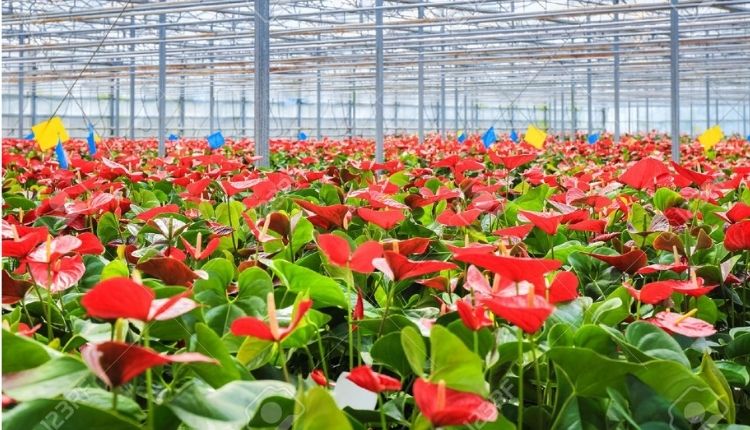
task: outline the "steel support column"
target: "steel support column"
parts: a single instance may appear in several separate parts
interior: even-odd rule
[[[254,36],[255,52],[254,58],[255,76],[254,88],[255,92],[254,112],[255,110],[254,121],[255,154],[261,157],[256,164],[260,167],[270,167],[269,141],[270,123],[270,47],[269,24],[270,15],[269,6],[269,0],[255,0]]]
[[[375,115],[375,141],[376,149],[375,154],[377,162],[384,162],[384,58],[383,33],[383,0],[375,0],[375,37],[376,53],[375,57],[376,61],[375,68],[375,89],[376,95],[375,106],[376,110]]]
[[[129,76],[129,136],[131,140],[135,138],[135,53],[135,44],[131,44],[129,49],[131,58],[130,57]],[[135,17],[132,15],[130,22],[131,27],[130,32],[130,39],[135,39]]]
[[[418,31],[419,35],[418,60],[418,108],[418,140],[421,145],[424,141],[424,59],[422,39],[424,31],[421,22],[424,18],[424,6],[418,6],[418,20],[420,20],[420,25]]]
[[[619,41],[619,37],[615,35],[613,45],[614,91],[614,142],[619,142],[621,133],[620,126],[620,64]],[[619,25],[615,22],[619,21],[619,14],[615,12],[614,16],[615,26]],[[618,5],[620,0],[613,0],[613,4]]]
[[[24,64],[22,60],[19,64],[18,91],[18,137],[23,139],[25,135],[24,124]],[[24,45],[24,39],[23,35],[19,35],[19,45]],[[19,50],[19,58],[23,60],[24,54],[24,50]],[[23,33],[23,27],[19,25],[19,32]]]
[[[680,110],[679,63],[679,17],[677,8],[678,0],[671,0],[672,7],[670,11],[670,99],[672,154],[672,160],[676,162],[680,161]]]
[[[166,14],[159,14],[159,28],[158,35],[159,39],[158,52],[158,153],[161,158],[166,156],[166,67]]]

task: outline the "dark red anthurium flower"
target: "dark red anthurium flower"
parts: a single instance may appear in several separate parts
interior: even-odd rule
[[[436,219],[440,223],[447,226],[456,227],[464,227],[473,223],[483,211],[479,209],[472,209],[457,213],[449,208],[439,214]]]
[[[196,302],[186,297],[190,291],[165,299],[156,299],[153,290],[128,278],[111,278],[99,283],[85,294],[81,300],[82,305],[91,317],[108,320],[113,320],[119,318],[133,319],[145,322],[169,320],[191,311],[198,306]]]
[[[352,311],[352,320],[358,321],[364,319],[364,299],[362,291],[360,288],[357,288],[357,295],[355,305]]]
[[[444,270],[454,269],[459,268],[455,264],[448,262],[433,260],[416,261],[410,260],[404,256],[396,252],[390,251],[384,251],[384,257],[373,260],[373,265],[385,275],[389,279],[393,281],[399,281],[419,276]]]
[[[13,279],[7,271],[3,270],[2,273],[2,303],[7,305],[16,303],[23,300],[27,291],[32,287],[32,283],[28,281]]]
[[[547,213],[524,211],[519,211],[519,213],[535,226],[549,235],[553,235],[555,234],[560,223],[564,216],[563,214]]]
[[[630,295],[635,299],[643,303],[654,305],[660,303],[670,297],[673,291],[672,286],[664,282],[653,282],[644,285],[640,290],[636,290],[633,286],[626,284],[624,285]]]
[[[289,335],[295,330],[312,306],[312,301],[308,299],[300,301],[290,324],[286,327],[280,329],[277,318],[275,303],[273,292],[269,292],[267,299],[268,317],[268,323],[254,317],[241,317],[236,319],[232,322],[231,329],[232,333],[236,336],[249,336],[269,341],[279,342]]]
[[[488,422],[494,422],[498,416],[497,408],[493,403],[474,393],[457,391],[446,387],[442,380],[435,384],[419,377],[414,384],[413,392],[416,403],[422,414],[435,426],[457,426],[469,424],[481,421]]]
[[[648,263],[646,253],[639,249],[635,248],[624,254],[618,255],[607,255],[591,253],[587,253],[587,254],[616,268],[621,272],[633,274]]]
[[[561,266],[561,262],[557,260],[519,257],[501,256],[489,254],[465,254],[454,256],[455,260],[475,265],[491,271],[503,277],[506,282],[513,282],[528,281],[538,285],[543,285],[543,274],[557,269]]]
[[[357,210],[357,215],[364,220],[372,224],[374,224],[386,230],[391,229],[403,221],[405,217],[402,211],[397,209],[381,210],[379,211],[362,207]]]
[[[381,244],[375,241],[368,241],[358,246],[355,251],[351,254],[349,243],[343,238],[334,234],[322,234],[317,237],[318,246],[332,264],[341,267],[348,267],[353,271],[359,273],[370,273],[374,271],[373,260],[383,255],[383,248]]]
[[[457,311],[461,320],[466,327],[473,331],[477,331],[484,327],[490,327],[493,323],[487,316],[485,307],[482,305],[473,306],[467,297],[456,302]]]
[[[710,324],[698,318],[693,318],[693,314],[697,313],[697,308],[683,315],[667,311],[658,312],[654,317],[644,320],[661,328],[669,333],[674,333],[693,338],[710,336],[716,333],[715,328]]]
[[[671,174],[664,163],[659,160],[649,157],[640,160],[623,173],[617,180],[622,183],[638,190],[649,188],[654,188],[656,183],[663,177]]]
[[[511,237],[523,240],[529,233],[533,229],[534,225],[533,223],[525,224],[503,228],[494,231],[493,234],[502,237]]]
[[[597,220],[589,219],[567,225],[567,229],[574,231],[584,231],[591,232],[597,234],[602,234],[606,228],[607,222],[604,220]]]
[[[401,382],[397,379],[387,375],[375,372],[368,366],[362,365],[352,369],[347,377],[351,381],[362,388],[377,393],[392,391],[399,391],[401,388]]]
[[[691,271],[691,277],[687,280],[668,280],[655,282],[651,284],[663,283],[672,288],[673,291],[690,296],[695,297],[701,296],[706,294],[718,286],[719,285],[704,286],[704,282],[703,278],[697,277],[693,271]]]
[[[735,223],[728,228],[725,233],[724,245],[727,250],[733,252],[745,250],[750,250],[750,220],[746,220]]]
[[[118,387],[128,382],[150,368],[171,363],[188,363],[193,362],[216,363],[216,361],[202,354],[193,352],[170,355],[160,354],[148,348],[120,342],[110,341],[98,344],[87,344],[81,347],[81,356],[91,370],[95,374],[110,387]]]
[[[220,238],[216,237],[210,240],[206,247],[202,249],[202,233],[198,231],[196,241],[196,246],[194,247],[186,240],[180,236],[180,238],[186,250],[194,260],[202,260],[208,258],[216,249],[220,243]]]
[[[695,184],[700,187],[705,183],[710,181],[713,179],[713,175],[697,172],[686,168],[672,161],[671,164],[676,171],[678,175]]]
[[[349,208],[345,205],[340,204],[328,206],[320,206],[305,200],[298,199],[294,199],[294,202],[307,211],[315,215],[308,218],[313,224],[327,230],[336,227],[347,229],[348,226]]]
[[[153,257],[145,261],[137,264],[137,269],[149,275],[159,279],[169,285],[177,285],[190,286],[193,280],[197,279],[198,275],[188,266],[183,262],[178,259],[170,257]]]
[[[527,333],[534,333],[538,331],[555,308],[549,302],[542,297],[534,293],[534,288],[530,288],[528,294],[511,296],[493,296],[482,300],[482,303],[496,315],[508,321],[512,324],[520,328]]]

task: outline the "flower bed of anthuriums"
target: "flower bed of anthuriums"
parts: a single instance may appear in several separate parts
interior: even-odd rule
[[[669,162],[669,141],[656,134],[589,143],[549,139],[544,151],[502,140],[487,150],[476,135],[463,144],[433,138],[420,146],[413,137],[388,138],[385,164],[372,162],[373,143],[366,140],[303,142],[281,139],[272,141],[274,169],[255,170],[250,143],[229,140],[223,148],[209,153],[204,139],[182,139],[168,144],[168,158],[157,158],[154,140],[107,139],[91,159],[82,140],[66,143],[71,168],[61,170],[53,156],[38,152],[31,140],[3,140],[2,285],[3,320],[2,357],[3,428],[10,429],[307,429],[641,429],[737,428],[750,421],[748,401],[750,334],[747,291],[750,278],[750,144],[734,137],[705,154],[699,144],[684,140],[681,165]]]

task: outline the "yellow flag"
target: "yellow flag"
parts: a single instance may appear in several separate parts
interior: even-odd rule
[[[524,140],[531,145],[540,150],[543,147],[546,140],[547,134],[543,131],[539,129],[530,124],[524,136]]]
[[[45,151],[55,147],[60,142],[64,143],[69,140],[69,136],[60,118],[56,116],[46,121],[44,121],[32,127],[35,139],[41,149]]]
[[[718,124],[706,130],[706,131],[698,137],[699,142],[703,147],[705,151],[707,151],[714,147],[724,136],[722,129]]]

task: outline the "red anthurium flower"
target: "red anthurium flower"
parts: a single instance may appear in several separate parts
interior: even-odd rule
[[[401,382],[397,379],[387,375],[375,372],[368,366],[362,365],[352,369],[347,377],[351,381],[362,388],[377,393],[392,391],[399,391],[401,388]]]
[[[95,374],[110,387],[117,387],[123,385],[150,368],[175,362],[186,363],[193,362],[216,363],[216,361],[199,353],[186,353],[171,355],[160,354],[150,349],[125,343],[111,341],[98,344],[87,344],[81,347],[81,356],[91,370]]]
[[[681,273],[687,270],[689,266],[681,261],[677,263],[667,264],[653,264],[645,266],[639,269],[636,273],[644,275],[651,274],[662,271],[672,271],[676,273]]]
[[[357,288],[357,296],[354,308],[352,310],[352,320],[356,321],[364,319],[364,299],[362,291],[360,288]]]
[[[655,184],[659,181],[661,177],[670,175],[669,171],[662,161],[648,157],[642,159],[637,162],[621,175],[617,180],[622,183],[636,189],[654,188]]]
[[[7,271],[3,270],[2,273],[2,304],[13,304],[23,300],[27,291],[32,287],[32,283],[25,281],[12,278]]]
[[[579,296],[578,289],[579,281],[575,273],[568,271],[560,271],[555,277],[546,292],[546,299],[552,304],[569,301],[573,300]]]
[[[670,207],[664,211],[664,215],[672,226],[681,226],[687,223],[693,216],[693,215],[689,210],[681,208],[675,207]]]
[[[304,300],[299,303],[291,322],[287,327],[280,328],[277,319],[275,303],[273,292],[269,292],[267,299],[268,317],[268,324],[257,318],[253,317],[241,317],[234,320],[231,326],[232,333],[236,336],[249,336],[269,341],[279,342],[289,335],[295,330],[312,306],[312,300]]]
[[[465,247],[461,247],[455,246],[448,244],[445,245],[452,253],[455,256],[473,254],[490,254],[498,248],[495,245],[489,244],[472,243]]]
[[[437,276],[430,278],[417,280],[416,283],[423,285],[423,286],[441,291],[453,291],[457,284],[457,279],[453,279],[449,280],[448,278],[441,276]]]
[[[661,328],[669,333],[674,333],[693,338],[710,336],[716,333],[715,328],[710,324],[700,319],[691,317],[697,312],[697,308],[683,315],[666,311],[659,312],[652,318],[645,320]]]
[[[676,292],[695,297],[701,296],[706,294],[718,286],[719,285],[704,286],[704,279],[696,276],[695,272],[691,272],[691,277],[687,280],[668,280],[656,282],[654,283],[664,283],[668,285]]]
[[[329,382],[322,370],[318,369],[314,369],[310,374],[310,377],[314,382],[320,386],[327,387],[329,386]]]
[[[364,207],[357,210],[357,215],[364,220],[370,223],[377,225],[385,230],[392,229],[406,218],[401,210],[384,210],[378,211]]]
[[[750,206],[742,202],[737,202],[726,212],[726,216],[730,222],[735,223],[746,219],[750,219]]]
[[[506,296],[495,296],[483,299],[482,303],[496,315],[508,321],[528,333],[534,333],[538,331],[555,308],[550,303],[541,296],[534,293],[534,289],[530,288],[528,294],[524,295]]]
[[[493,422],[497,420],[498,414],[495,404],[474,393],[457,391],[446,387],[442,380],[435,384],[419,377],[414,384],[413,392],[416,403],[422,414],[435,426],[456,426],[469,424],[480,421]]]
[[[606,255],[591,253],[586,253],[589,255],[610,265],[618,269],[619,271],[632,274],[636,272],[647,264],[647,255],[640,249],[635,248],[624,254],[618,255]]]
[[[134,218],[147,222],[156,217],[163,214],[179,213],[180,209],[178,205],[174,204],[170,204],[168,205],[155,207],[142,212]]]
[[[374,259],[372,263],[379,270],[389,279],[393,281],[400,281],[443,270],[455,269],[459,267],[454,264],[449,262],[433,260],[416,261],[407,259],[406,257],[396,252],[390,251],[384,251],[384,257]]]
[[[98,255],[103,254],[105,250],[103,245],[99,239],[95,234],[88,232],[79,234],[77,237],[81,242],[81,245],[77,248],[76,248],[75,252],[82,255]]]
[[[508,227],[499,229],[494,231],[493,234],[502,237],[512,237],[517,239],[522,240],[526,237],[533,228],[535,224],[529,223],[516,226]]]
[[[279,239],[272,235],[268,234],[268,230],[270,227],[271,222],[264,222],[262,229],[259,229],[256,224],[249,216],[245,211],[241,214],[249,227],[251,232],[254,236],[258,242],[263,243]]]
[[[45,241],[48,236],[48,231],[46,227],[40,228],[28,228],[20,226],[12,225],[3,222],[3,237],[6,238],[9,231],[11,240],[2,240],[2,257],[12,257],[20,259],[24,259],[41,243]]]
[[[549,235],[554,235],[564,215],[552,213],[545,213],[525,211],[519,211],[519,213],[535,226]]]
[[[152,321],[160,321],[172,319],[191,311],[197,307],[197,303],[186,297],[189,291],[166,299],[155,299],[155,293],[151,289],[128,278],[111,278],[99,283],[85,294],[81,300],[81,304],[86,310],[89,316],[101,319],[113,320],[119,318],[133,319],[145,322]]]
[[[673,291],[672,287],[669,283],[663,282],[653,282],[644,285],[640,290],[637,290],[629,284],[624,285],[630,295],[635,299],[643,303],[654,305],[660,303],[670,297]]]
[[[506,169],[511,170],[522,165],[530,162],[537,158],[537,154],[521,154],[509,156],[501,156],[497,155],[493,150],[489,154],[490,160],[494,163],[503,165]]]
[[[692,170],[686,168],[672,161],[671,164],[676,171],[678,175],[695,184],[700,187],[705,183],[713,179],[713,175],[696,172]]]
[[[405,256],[415,254],[424,254],[428,249],[430,242],[430,238],[415,237],[410,239],[400,240],[391,240],[383,242],[382,243],[384,250],[397,252]]]
[[[332,234],[320,234],[317,240],[321,250],[332,264],[341,267],[348,267],[353,271],[360,273],[370,273],[374,271],[373,260],[383,255],[383,247],[378,242],[372,241],[368,241],[358,246],[356,250],[351,254],[349,244],[343,237]]]
[[[470,302],[467,297],[463,299],[456,301],[456,305],[459,316],[466,327],[473,331],[477,331],[484,327],[488,327],[492,326],[492,321],[487,316],[485,307],[480,304],[475,307]]]
[[[558,269],[561,265],[561,261],[549,259],[542,259],[518,257],[500,256],[489,254],[480,255],[476,254],[467,254],[453,257],[458,261],[473,264],[491,271],[501,276],[508,282],[513,282],[528,281],[538,285],[543,285],[543,275],[548,272]]]
[[[606,228],[607,222],[604,220],[596,220],[589,219],[567,225],[567,229],[574,231],[586,231],[598,234],[602,234]]]
[[[464,227],[473,223],[482,212],[480,209],[472,209],[457,213],[449,208],[441,213],[436,219],[440,223],[447,226],[458,227]]]
[[[313,224],[325,229],[329,229],[335,227],[347,229],[348,216],[350,216],[348,207],[342,204],[327,206],[320,206],[304,200],[298,199],[294,199],[294,202],[307,211],[315,215],[308,218]]]
[[[727,250],[733,252],[745,250],[750,250],[750,220],[745,220],[732,225],[726,230],[725,234],[724,245]]]
[[[30,327],[26,324],[22,322],[19,322],[17,328],[17,333],[20,335],[28,337],[33,337],[34,334],[40,329],[42,325],[37,323],[34,327]]]
[[[188,241],[181,237],[180,238],[185,248],[185,249],[191,256],[195,260],[202,260],[208,258],[216,249],[220,243],[220,238],[216,237],[210,240],[205,249],[202,249],[202,236],[201,232],[197,232],[196,245],[194,248]]]

